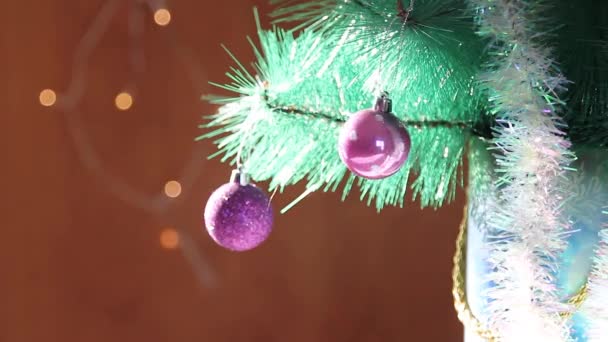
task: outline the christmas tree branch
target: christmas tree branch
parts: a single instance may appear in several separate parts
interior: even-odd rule
[[[400,121],[406,128],[417,129],[429,129],[441,127],[448,128],[457,128],[463,131],[467,131],[476,136],[488,139],[492,138],[491,127],[485,122],[480,123],[472,120],[466,121],[432,120],[411,120],[405,119]],[[301,109],[291,105],[282,105],[266,102],[266,106],[271,110],[278,113],[283,113],[287,115],[299,115],[308,118],[312,118],[320,120],[325,120],[330,123],[341,124],[345,122],[348,118],[347,116],[337,117],[329,114],[308,109]]]
[[[482,109],[483,95],[477,91],[474,78],[481,55],[473,33],[472,20],[468,31],[461,33],[462,23],[456,28],[449,26],[455,19],[445,13],[442,33],[422,27],[406,38],[399,35],[369,35],[370,30],[377,32],[386,31],[387,23],[378,19],[376,13],[367,11],[355,24],[337,27],[336,22],[327,22],[331,30],[306,29],[295,38],[295,32],[276,29],[269,31],[259,30],[261,50],[255,47],[255,77],[233,56],[237,66],[228,73],[231,83],[215,85],[237,94],[237,97],[211,97],[211,102],[223,105],[204,128],[212,130],[199,138],[215,138],[224,161],[236,162],[235,157],[240,154],[253,179],[270,181],[271,189],[284,187],[306,179],[308,191],[319,189],[335,191],[344,180],[343,196],[347,195],[356,182],[361,191],[361,198],[380,209],[388,204],[402,206],[411,172],[417,175],[411,185],[414,197],[420,197],[421,206],[438,206],[453,198],[466,139],[478,127],[486,127]],[[390,92],[394,111],[402,122],[411,124],[412,147],[408,161],[397,174],[382,180],[360,179],[347,172],[337,153],[337,137],[341,124],[350,113],[371,107],[372,100],[380,90]],[[423,15],[423,9],[414,9]]]

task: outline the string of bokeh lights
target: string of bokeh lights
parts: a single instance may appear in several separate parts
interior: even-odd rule
[[[158,216],[166,216],[170,208],[183,193],[183,189],[188,189],[192,187],[197,178],[203,159],[194,153],[184,168],[181,177],[167,181],[163,184],[161,195],[151,196],[138,192],[121,179],[116,178],[107,172],[84,131],[83,126],[80,122],[77,107],[83,95],[83,89],[86,85],[86,65],[92,52],[100,38],[105,34],[112,18],[118,10],[119,6],[125,4],[120,0],[107,0],[89,26],[75,51],[71,77],[66,92],[60,95],[52,88],[43,89],[39,94],[39,102],[42,106],[59,108],[65,115],[67,124],[81,161],[108,186],[108,190],[127,203]],[[161,229],[159,236],[160,247],[169,250],[179,249],[188,261],[201,284],[206,287],[215,286],[215,276],[194,241],[183,228],[168,226]],[[163,0],[138,0],[130,7],[133,11],[142,11],[144,6],[150,10],[155,24],[161,27],[168,27],[173,17]],[[135,101],[133,89],[119,91],[114,98],[114,105],[118,111],[127,111],[131,109]],[[142,28],[130,24],[130,34],[138,38]],[[143,70],[137,65],[133,65],[135,58],[131,58],[131,67],[138,71]],[[142,56],[136,52],[132,46],[129,54]],[[141,12],[136,12],[131,17],[137,18]],[[190,70],[192,74],[202,74],[194,70]],[[193,80],[198,85],[207,83]],[[174,40],[171,45],[177,48]],[[176,49],[182,53],[185,49]],[[189,58],[185,62],[193,60]]]
[[[130,109],[133,103],[133,97],[130,93],[126,92],[121,92],[116,95],[115,100],[115,105],[117,109],[125,111]],[[39,95],[39,100],[40,104],[46,107],[51,107],[55,105],[57,101],[57,96],[56,92],[52,89],[47,88],[42,90]],[[167,26],[171,21],[171,12],[166,8],[162,7],[156,9],[153,15],[154,21],[157,25],[162,26]]]

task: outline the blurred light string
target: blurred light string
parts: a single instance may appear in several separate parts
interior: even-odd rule
[[[167,217],[170,207],[180,199],[167,197],[164,192],[151,196],[137,190],[123,179],[113,175],[105,168],[99,155],[94,148],[83,124],[78,106],[86,89],[88,62],[93,51],[109,27],[112,19],[124,1],[118,0],[107,0],[86,30],[75,50],[70,79],[66,91],[58,97],[57,104],[64,114],[69,134],[72,139],[80,161],[104,186],[112,194],[125,203],[159,217]],[[129,5],[129,66],[133,74],[143,73],[145,69],[145,59],[142,36],[146,17],[146,6],[152,13],[164,7],[164,1],[152,0],[140,0]],[[178,233],[180,250],[190,265],[200,284],[205,287],[213,287],[216,283],[216,276],[195,242],[184,228],[179,226],[174,227]],[[190,51],[179,43],[171,26],[163,26],[164,39],[182,64],[187,68],[190,81],[195,88],[203,84],[207,84],[205,72],[196,63]],[[179,179],[184,192],[192,188],[200,173],[204,158],[199,158],[195,152],[181,172]],[[133,81],[135,75],[131,75],[130,81],[120,94],[133,95],[137,89]]]

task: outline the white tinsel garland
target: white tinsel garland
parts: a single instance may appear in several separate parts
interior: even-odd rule
[[[596,252],[593,268],[588,280],[588,294],[586,299],[581,307],[581,312],[587,319],[588,325],[587,334],[588,342],[601,342],[608,341],[608,247],[608,228],[604,228],[600,233],[600,242]]]
[[[553,275],[557,267],[557,257],[566,247],[565,236],[569,226],[559,213],[566,196],[561,193],[561,182],[566,168],[574,157],[569,150],[570,144],[561,130],[562,122],[556,112],[561,105],[557,96],[566,81],[554,65],[550,50],[543,46],[536,22],[542,18],[542,10],[547,6],[540,1],[503,0],[468,0],[478,14],[480,35],[488,39],[490,51],[494,57],[484,80],[488,88],[499,127],[496,132],[495,144],[499,181],[497,185],[499,200],[491,215],[489,236],[496,237],[490,244],[489,262],[491,271],[488,279],[491,283],[487,295],[490,300],[485,313],[488,327],[500,341],[529,341],[558,342],[571,340],[568,322],[558,314],[567,308],[560,302]]]

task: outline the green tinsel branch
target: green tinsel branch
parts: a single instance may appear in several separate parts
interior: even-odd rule
[[[402,205],[411,172],[417,176],[411,184],[414,198],[420,197],[421,206],[438,206],[454,197],[456,185],[462,181],[457,175],[467,138],[471,133],[471,128],[484,127],[483,95],[477,91],[474,77],[482,54],[473,32],[471,20],[454,11],[448,11],[437,17],[424,12],[425,8],[436,14],[437,6],[416,8],[416,30],[411,26],[396,25],[387,30],[387,18],[382,18],[378,13],[390,14],[377,0],[373,5],[379,11],[339,12],[335,20],[327,20],[334,33],[321,33],[316,29],[303,30],[296,39],[293,32],[276,29],[269,31],[259,30],[261,51],[254,47],[257,61],[254,65],[256,76],[252,75],[233,57],[237,65],[228,75],[233,82],[226,85],[217,85],[240,95],[233,98],[212,98],[212,102],[223,105],[205,128],[213,130],[200,138],[215,137],[223,160],[234,162],[239,150],[243,150],[246,167],[255,180],[270,180],[271,189],[280,188],[306,179],[308,190],[335,191],[344,179],[343,197],[347,195],[356,182],[361,191],[361,198],[380,209],[386,205]],[[348,173],[337,155],[337,140],[340,124],[350,113],[370,107],[375,95],[379,90],[389,91],[393,100],[394,113],[405,123],[411,123],[412,150],[405,166],[395,175],[383,180],[365,180]],[[470,26],[468,31],[464,30],[467,20]],[[301,115],[285,115],[296,111]],[[423,20],[430,17],[428,26]]]

